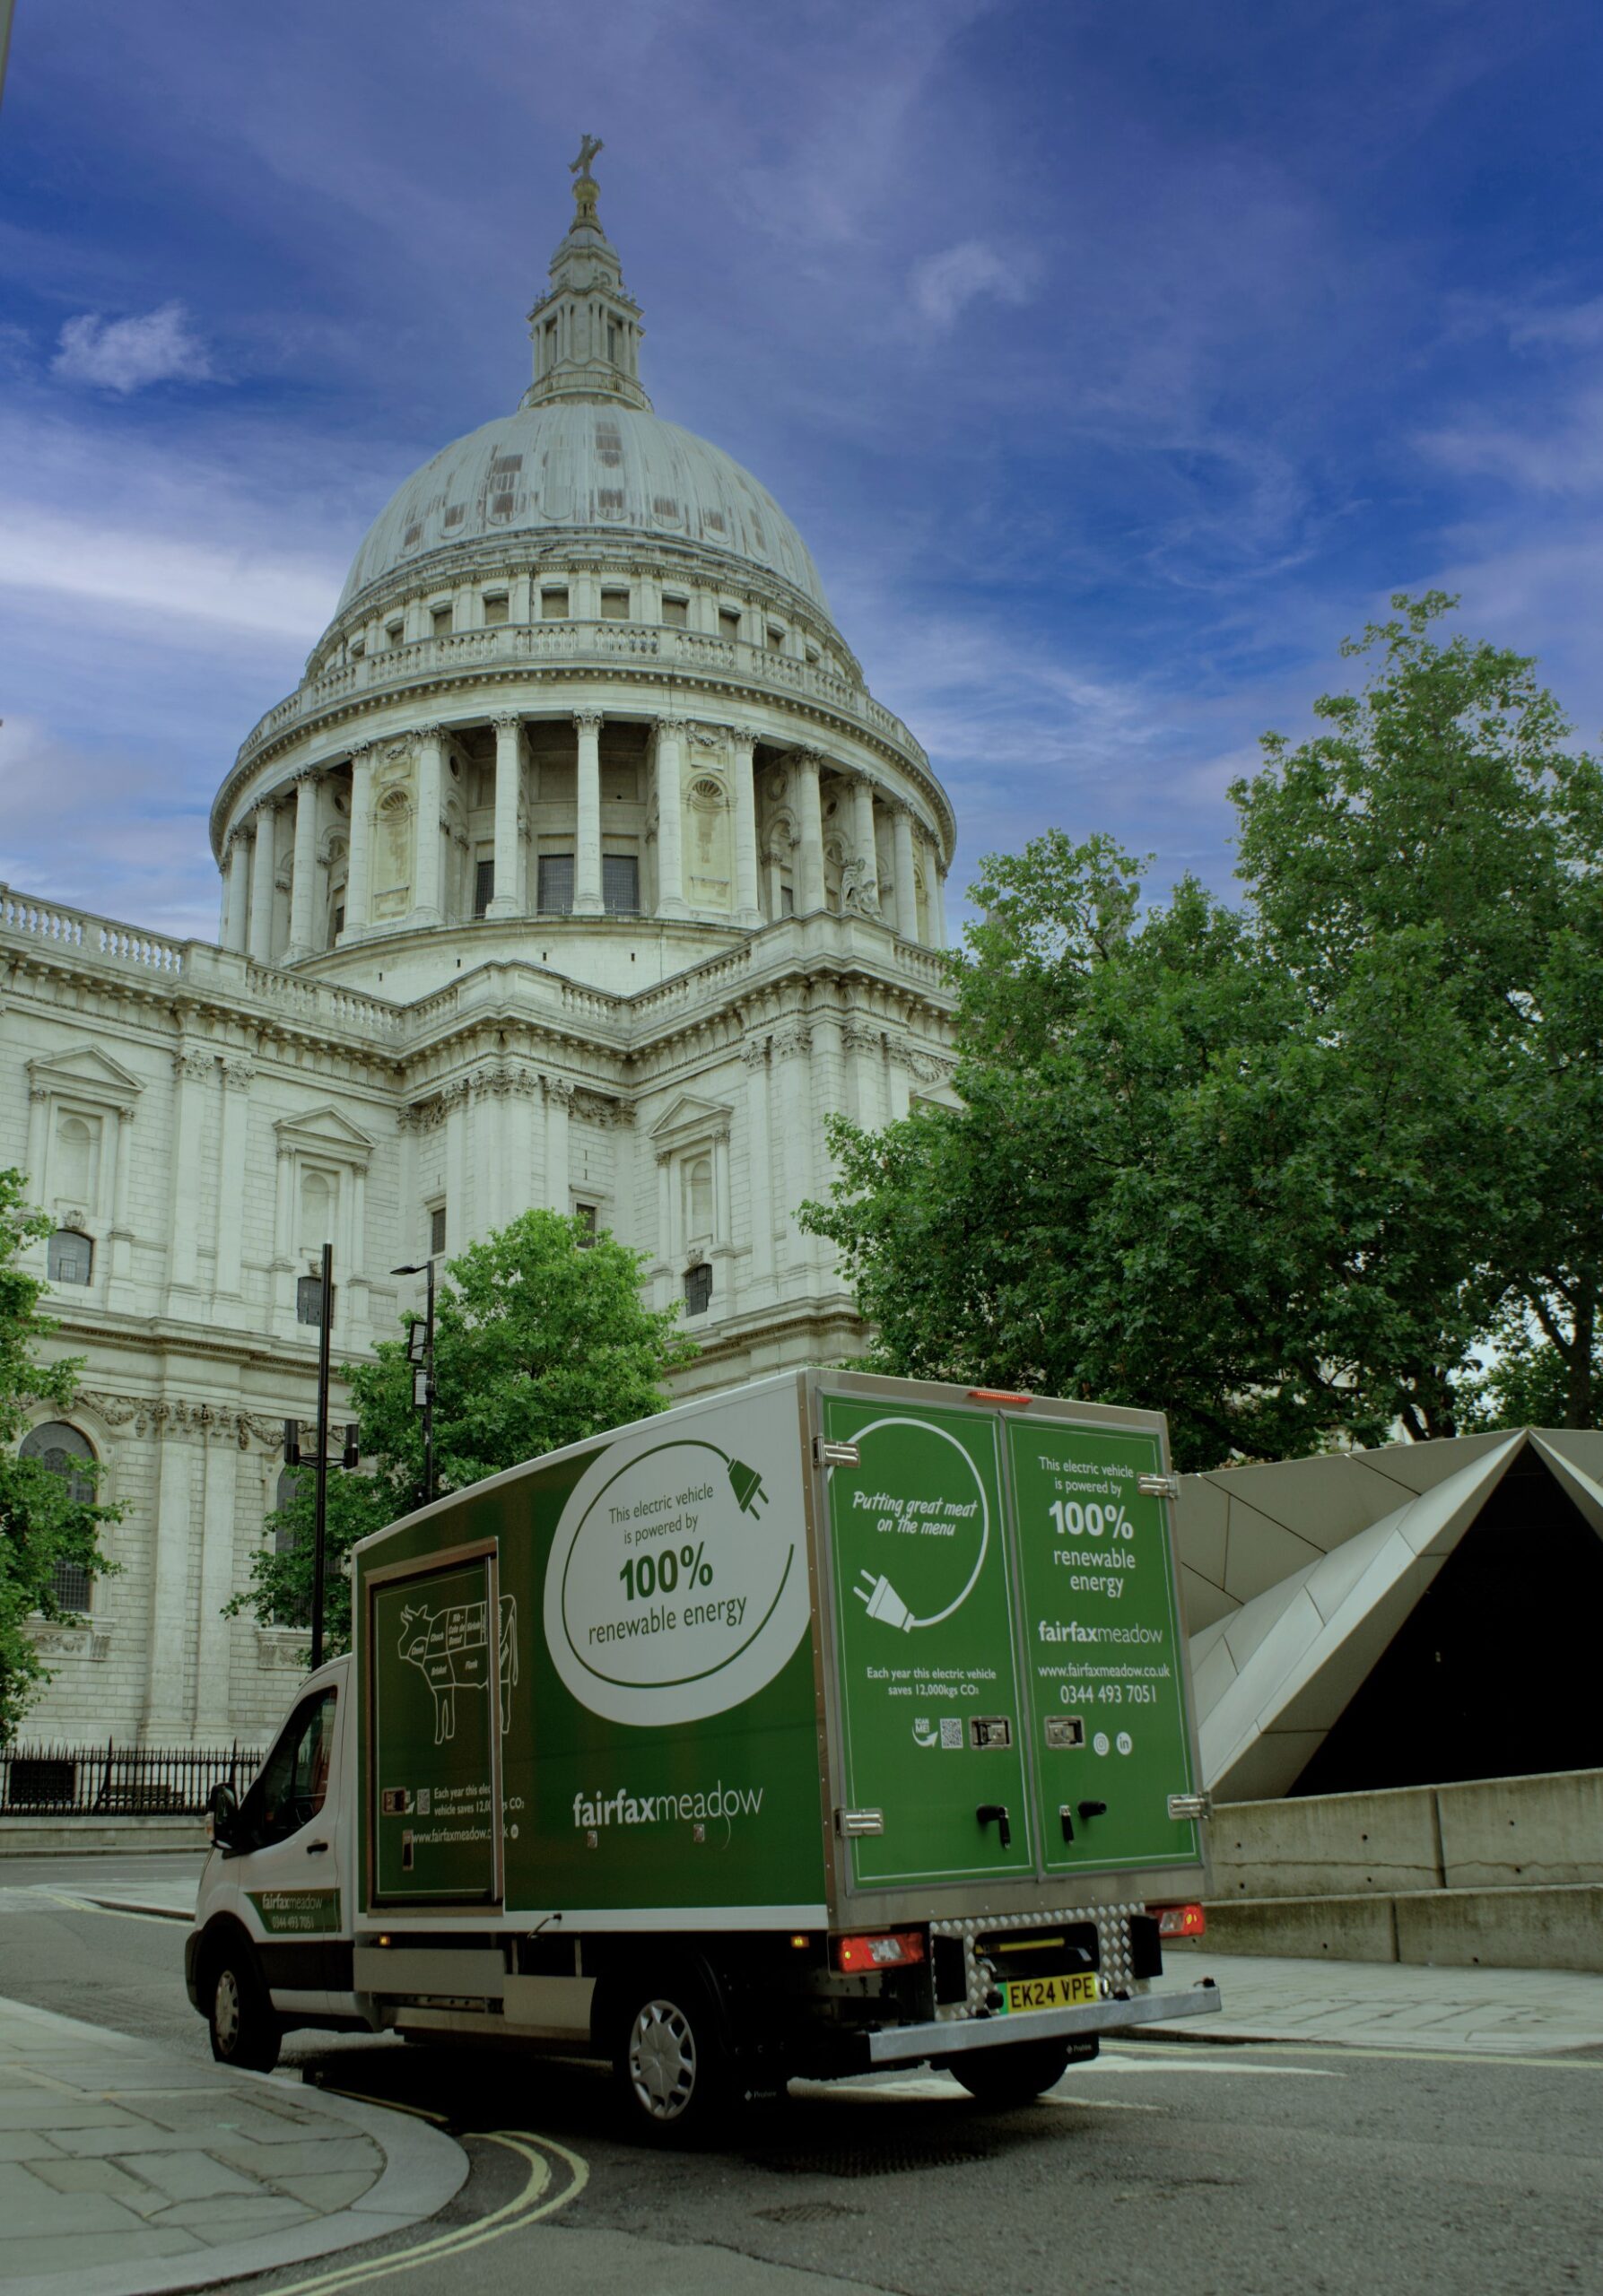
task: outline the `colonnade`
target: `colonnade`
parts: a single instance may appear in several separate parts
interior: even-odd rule
[[[790,825],[785,853],[760,852],[754,735],[666,715],[654,719],[650,753],[656,800],[655,917],[703,919],[712,913],[687,899],[684,853],[687,744],[693,731],[712,752],[705,768],[729,809],[733,869],[730,908],[717,918],[751,930],[781,915],[780,878],[788,860],[793,914],[803,917],[832,906],[884,921],[903,939],[945,944],[942,874],[934,842],[910,806],[867,774],[808,747],[788,752],[776,768],[780,804]],[[342,941],[360,937],[374,924],[371,885],[379,756],[405,744],[414,761],[415,824],[406,926],[425,926],[447,923],[443,865],[448,730],[425,726],[354,749],[345,767],[303,769],[288,787],[268,794],[235,826],[226,851],[222,944],[262,963],[300,961],[323,946],[318,914],[319,833],[327,824],[321,792],[349,771],[348,845]],[[485,915],[501,920],[536,912],[537,895],[527,858],[530,832],[524,718],[510,714],[494,718],[493,890]],[[605,915],[601,782],[602,711],[574,711],[573,915]],[[280,948],[274,921],[280,861],[277,813],[293,807],[287,942]],[[843,859],[832,903],[828,896],[824,811],[826,778]],[[928,914],[920,934],[917,883],[919,840],[924,844]],[[888,889],[881,856],[879,825],[889,815]]]

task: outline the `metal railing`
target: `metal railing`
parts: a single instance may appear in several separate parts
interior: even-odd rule
[[[110,1741],[97,1746],[15,1744],[0,1752],[0,1822],[7,1816],[201,1815],[216,1784],[228,1782],[241,1795],[265,1760],[265,1750],[240,1747],[210,1750],[128,1747]]]

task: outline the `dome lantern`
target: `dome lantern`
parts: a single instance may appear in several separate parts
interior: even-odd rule
[[[574,173],[575,215],[568,233],[555,251],[550,267],[551,287],[527,314],[534,351],[534,380],[519,404],[525,410],[560,401],[612,402],[650,412],[651,403],[637,378],[641,311],[623,286],[619,258],[601,227],[597,212],[598,189],[589,164],[604,147],[600,139],[587,134],[571,171]]]

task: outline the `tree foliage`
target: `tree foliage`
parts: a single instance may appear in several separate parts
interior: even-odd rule
[[[1297,748],[1268,736],[1260,774],[1234,787],[1246,900],[1231,909],[1187,879],[1167,901],[1143,907],[1137,863],[1101,836],[1076,846],[1059,831],[982,865],[973,900],[982,915],[953,960],[961,1109],[924,1108],[877,1135],[838,1120],[832,1196],[803,1217],[840,1248],[887,1370],[1165,1408],[1180,1463],[1198,1466],[1382,1437],[1398,1422],[1418,1437],[1453,1431],[1458,1384],[1475,1370],[1477,1338],[1522,1306],[1560,1356],[1589,1354],[1603,1239],[1599,778],[1524,659],[1459,639],[1437,644],[1431,627],[1451,602],[1433,594],[1352,645],[1372,670],[1363,691],[1318,702],[1324,730]],[[1585,1378],[1573,1382],[1564,1415],[1581,1424],[1593,1406]]]
[[[662,1381],[698,1352],[678,1327],[678,1309],[648,1309],[639,1297],[644,1257],[605,1234],[592,1238],[579,1220],[534,1208],[447,1263],[436,1296],[434,1416],[436,1496],[451,1492],[605,1430],[656,1413],[667,1403]],[[413,1509],[423,1484],[423,1438],[405,1339],[379,1342],[374,1361],[342,1368],[362,1435],[364,1466],[356,1474],[330,1469],[327,1492],[325,1639],[330,1653],[349,1647],[349,1585],[344,1566],[352,1544]],[[266,1518],[269,1544],[252,1559],[252,1585],[229,1608],[249,1608],[262,1623],[304,1623],[310,1618],[314,1475],[302,1469],[291,1504]]]
[[[53,1593],[57,1567],[65,1563],[103,1575],[117,1568],[99,1547],[100,1527],[119,1518],[122,1509],[73,1496],[78,1480],[94,1481],[95,1469],[85,1460],[80,1475],[63,1477],[37,1458],[20,1458],[13,1448],[26,1432],[32,1406],[44,1402],[68,1412],[74,1399],[81,1359],[44,1361],[36,1352],[57,1326],[39,1311],[45,1285],[17,1265],[19,1253],[48,1229],[48,1219],[25,1208],[25,1176],[15,1170],[0,1170],[0,1747],[9,1742],[32,1698],[49,1677],[27,1628],[31,1616],[53,1621],[65,1616]]]

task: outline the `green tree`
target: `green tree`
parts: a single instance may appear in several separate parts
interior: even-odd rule
[[[982,915],[953,960],[961,1109],[923,1110],[876,1135],[837,1121],[832,1200],[802,1214],[840,1249],[886,1370],[1166,1408],[1179,1461],[1193,1467],[1383,1436],[1398,1420],[1416,1437],[1450,1433],[1478,1335],[1522,1301],[1558,1352],[1585,1352],[1603,1214],[1598,775],[1522,658],[1428,633],[1449,602],[1433,596],[1348,648],[1372,661],[1365,690],[1317,705],[1331,730],[1296,749],[1270,736],[1261,775],[1235,787],[1248,898],[1238,911],[1184,881],[1168,902],[1143,909],[1137,864],[1102,837],[1077,847],[1058,831],[982,865],[973,897]],[[1582,1380],[1568,1415],[1592,1408]]]
[[[1318,1016],[1330,1014],[1359,970],[1402,962],[1424,934],[1436,948],[1434,1011],[1451,1013],[1459,1028],[1455,1086],[1488,1117],[1499,1172],[1483,1173],[1460,1234],[1465,1309],[1489,1322],[1503,1302],[1536,1323],[1566,1370],[1565,1423],[1590,1424],[1603,1247],[1603,777],[1594,758],[1568,748],[1572,729],[1529,658],[1459,636],[1440,644],[1431,632],[1457,601],[1433,593],[1393,600],[1398,619],[1369,627],[1343,654],[1368,659],[1372,673],[1361,693],[1322,698],[1315,710],[1329,729],[1295,749],[1270,736],[1262,773],[1232,789],[1241,814],[1240,866],[1268,953],[1293,971]],[[1452,1364],[1419,1362],[1419,1432],[1451,1432]],[[1458,1175],[1436,1171],[1428,1200],[1455,1216]]]
[[[11,1740],[28,1705],[49,1676],[26,1629],[32,1615],[52,1620],[65,1616],[53,1591],[57,1568],[65,1563],[104,1575],[116,1568],[99,1545],[101,1526],[119,1519],[121,1509],[73,1496],[79,1477],[65,1478],[37,1459],[18,1457],[14,1447],[26,1431],[30,1405],[44,1402],[69,1411],[74,1399],[81,1360],[42,1361],[36,1351],[57,1327],[39,1311],[45,1285],[16,1265],[21,1250],[48,1230],[48,1219],[25,1208],[25,1177],[16,1170],[0,1170],[0,1747]]]
[[[579,1220],[535,1208],[449,1261],[436,1295],[434,1424],[437,1491],[441,1495],[612,1427],[653,1414],[666,1406],[665,1378],[696,1355],[695,1344],[677,1328],[678,1309],[648,1309],[639,1297],[644,1257],[605,1234],[592,1238]],[[330,1469],[327,1494],[325,1639],[330,1653],[349,1648],[349,1584],[343,1566],[352,1544],[412,1509],[423,1484],[423,1418],[413,1404],[413,1371],[403,1339],[379,1343],[374,1361],[342,1368],[361,1431],[365,1469],[353,1474]],[[289,1505],[267,1518],[268,1544],[252,1560],[252,1585],[228,1606],[231,1613],[250,1609],[262,1623],[303,1623],[310,1617],[314,1477],[302,1469]]]

